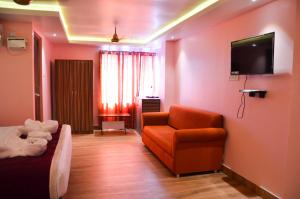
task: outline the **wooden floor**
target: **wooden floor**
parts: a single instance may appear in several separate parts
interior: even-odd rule
[[[73,135],[73,151],[72,164],[68,192],[62,199],[167,199],[171,198],[180,199],[220,199],[234,198],[238,199],[247,198],[259,198],[242,186],[229,179],[224,173],[216,173],[186,176],[179,178],[174,177],[161,163],[144,147],[139,136],[133,130],[125,135],[123,133],[113,132],[107,133],[103,136],[90,134],[86,135]]]

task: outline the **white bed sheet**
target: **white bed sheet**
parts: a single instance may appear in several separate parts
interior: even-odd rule
[[[67,191],[67,190],[69,179],[71,163],[72,151],[72,145],[71,126],[69,125],[63,125],[61,130],[60,137],[55,150],[54,155],[52,159],[50,170],[49,190],[50,198],[53,199],[58,199],[64,195]],[[14,131],[14,129],[17,129],[21,126],[12,126],[8,127],[1,127],[0,130],[0,134],[1,132],[2,131]]]
[[[49,190],[51,199],[57,199],[63,196],[67,191],[68,184],[69,180],[71,163],[72,151],[72,145],[71,126],[69,125],[63,125],[61,131],[60,137],[51,163],[50,174]]]

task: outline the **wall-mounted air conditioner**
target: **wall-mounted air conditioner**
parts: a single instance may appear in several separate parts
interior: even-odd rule
[[[8,37],[7,40],[7,47],[10,49],[26,49],[26,40],[25,38],[17,37]]]

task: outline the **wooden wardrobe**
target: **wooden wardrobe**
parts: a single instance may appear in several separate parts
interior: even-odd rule
[[[52,72],[52,86],[53,88],[52,93],[54,102],[53,105],[53,115],[58,122],[64,124],[70,124],[72,128],[72,132],[79,133],[87,133],[92,132],[93,128],[93,60],[55,60],[55,64],[54,68]]]

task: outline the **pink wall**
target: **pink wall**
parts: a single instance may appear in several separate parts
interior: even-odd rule
[[[165,56],[166,52],[166,43],[161,41],[160,43],[161,45],[159,49],[158,50],[158,54],[159,66],[161,67],[158,67],[159,85],[159,95],[161,103],[160,106],[161,106],[160,109],[162,111],[169,111],[165,109],[165,90],[166,80],[165,82],[166,67],[162,67],[160,66],[165,66],[166,58]]]
[[[41,68],[42,80],[42,96],[43,116],[43,120],[47,120],[51,119],[51,85],[50,66],[52,54],[52,43],[46,39],[41,31],[40,32],[40,27],[38,23],[33,23],[33,31],[37,33],[41,38],[42,42],[42,64]]]
[[[196,107],[221,113],[225,116],[225,125],[229,135],[227,140],[224,164],[249,180],[279,196],[283,196],[284,190],[284,179],[286,172],[286,160],[287,156],[290,115],[291,86],[292,81],[291,75],[293,66],[293,50],[294,32],[296,11],[295,6],[296,0],[278,0],[213,27],[189,37],[179,40],[176,47],[178,53],[174,55],[174,75],[178,75],[177,80],[178,86],[175,85],[179,97],[178,102],[184,105]],[[241,95],[238,91],[242,87],[244,76],[238,81],[229,81],[230,67],[230,45],[231,41],[265,33],[276,31],[275,56],[275,71],[283,73],[270,76],[250,76],[246,88],[267,89],[269,93],[265,99],[247,97],[246,104],[245,117],[241,120],[235,118]],[[168,86],[165,90],[171,89],[172,85]]]
[[[286,189],[284,199],[296,199],[300,198],[300,191],[299,187],[300,183],[300,158],[299,154],[300,150],[300,136],[299,129],[300,119],[299,115],[300,111],[300,92],[299,94],[300,88],[300,55],[299,57],[300,51],[300,27],[298,24],[296,34],[297,38],[296,39],[294,57],[295,57],[294,62],[293,74],[292,83],[291,118],[291,124],[290,129],[291,129],[288,141],[287,163],[285,187]],[[297,22],[300,22],[300,0],[297,0]]]
[[[22,124],[26,118],[34,118],[34,109],[33,86],[33,66],[32,39],[32,24],[23,22],[14,22],[0,21],[0,24],[3,24],[5,33],[5,39],[9,32],[15,33],[17,37],[18,36],[26,38],[28,42],[27,45],[27,49],[24,51],[11,51],[6,48],[6,41],[4,46],[0,47],[0,94],[1,92],[0,101],[0,126]]]
[[[89,60],[93,60],[94,74],[93,93],[94,91],[93,103],[94,108],[93,106],[94,113],[93,111],[94,119],[94,125],[98,124],[97,118],[98,110],[97,106],[98,96],[99,91],[98,93],[99,88],[98,84],[99,80],[99,51],[98,47],[94,46],[83,45],[67,44],[53,44],[52,53],[52,60],[59,59],[74,59]]]
[[[47,38],[42,37],[42,46],[43,44],[42,51],[42,93],[43,99],[42,97],[43,103],[43,119],[46,120],[52,119],[51,105],[51,76],[50,72],[51,68],[50,69],[51,64],[52,48],[52,43],[46,39]]]
[[[164,97],[162,105],[163,105],[163,111],[168,111],[171,105],[173,104],[177,104],[178,102],[178,92],[177,87],[178,89],[177,81],[178,75],[177,77],[176,68],[176,60],[173,58],[176,57],[178,53],[178,42],[174,41],[167,41],[164,47],[165,49],[165,64],[164,62],[165,67],[165,71],[164,76],[165,80],[164,91]]]

